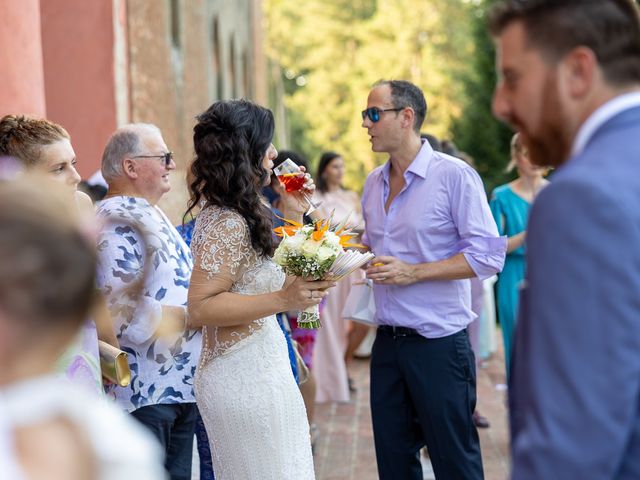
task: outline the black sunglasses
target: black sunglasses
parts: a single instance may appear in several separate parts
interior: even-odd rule
[[[402,110],[405,108],[397,108],[381,109],[377,107],[372,107],[361,111],[363,122],[367,116],[371,121],[375,123],[380,120],[380,114],[386,112],[393,111],[397,112]]]
[[[173,159],[173,153],[174,152],[170,151],[166,153],[159,155],[142,155],[130,157],[133,158],[162,158],[165,167],[169,167]]]

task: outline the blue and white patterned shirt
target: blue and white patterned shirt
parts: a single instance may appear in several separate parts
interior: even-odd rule
[[[98,242],[99,262],[97,280],[99,287],[106,296],[121,349],[128,353],[132,376],[131,384],[127,387],[113,387],[112,392],[121,407],[130,412],[147,405],[184,403],[195,402],[193,380],[201,349],[201,331],[187,331],[183,334],[158,338],[156,334],[161,318],[162,305],[173,306],[186,305],[189,282],[193,265],[190,250],[162,211],[142,198],[123,196],[109,197],[100,203],[97,212],[102,224]],[[144,233],[151,263],[144,286],[138,296],[132,287],[142,274],[145,255],[145,241],[141,238],[140,231]]]

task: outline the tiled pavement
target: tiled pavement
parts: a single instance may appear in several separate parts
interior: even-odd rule
[[[316,446],[315,461],[317,480],[377,480],[376,460],[374,451],[369,402],[369,360],[355,360],[350,374],[358,388],[350,403],[318,405],[316,409],[316,422],[320,430],[320,437]],[[505,480],[508,475],[508,433],[507,414],[505,406],[505,391],[495,387],[505,382],[503,353],[499,349],[478,371],[478,410],[489,419],[492,426],[488,429],[479,429],[485,474],[486,480]],[[428,471],[424,478],[434,478]]]
[[[321,435],[317,443],[314,457],[316,470],[317,480],[377,480],[376,462],[373,443],[369,403],[369,360],[355,360],[350,373],[359,389],[352,397],[351,402],[346,404],[326,404],[316,406],[316,419]],[[504,383],[504,361],[501,345],[499,349],[478,371],[478,410],[490,420],[491,428],[479,430],[486,480],[506,480],[508,473],[508,435],[507,414],[505,406],[505,392],[495,387]],[[199,480],[197,451],[194,444],[194,466],[192,480]],[[428,469],[424,467],[425,479],[434,478]]]

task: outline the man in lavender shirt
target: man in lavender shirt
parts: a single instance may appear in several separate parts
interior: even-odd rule
[[[502,269],[506,250],[506,238],[499,236],[488,206],[482,183],[476,172],[463,161],[432,150],[428,142],[422,142],[419,132],[426,113],[426,102],[420,89],[407,81],[379,81],[371,90],[363,116],[363,127],[367,128],[373,151],[389,153],[389,162],[371,172],[365,183],[362,202],[366,227],[364,242],[377,255],[366,273],[374,282],[378,329],[371,360],[371,406],[378,468],[380,479],[423,479],[419,451],[426,443],[437,479],[482,479],[483,471],[478,435],[472,417],[476,400],[475,362],[465,327],[476,317],[471,310],[470,277],[488,278]]]

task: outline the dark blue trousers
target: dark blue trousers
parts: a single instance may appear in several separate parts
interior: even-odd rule
[[[165,452],[165,467],[170,476],[171,480],[191,480],[191,472],[194,431],[198,414],[195,403],[184,403],[180,404],[164,404],[144,406],[134,411],[130,414],[151,431],[159,441]]]
[[[195,434],[197,442],[197,447],[200,460],[200,480],[215,480],[212,464],[212,460],[209,440],[205,425],[201,416],[198,411],[195,429]]]
[[[418,335],[399,335],[378,330],[371,357],[371,405],[375,446],[380,480],[421,480],[423,476],[418,452],[426,443],[437,480],[470,480],[483,479],[483,469],[478,434],[472,419],[476,401],[476,383],[475,362],[466,331],[436,339],[428,339]]]

